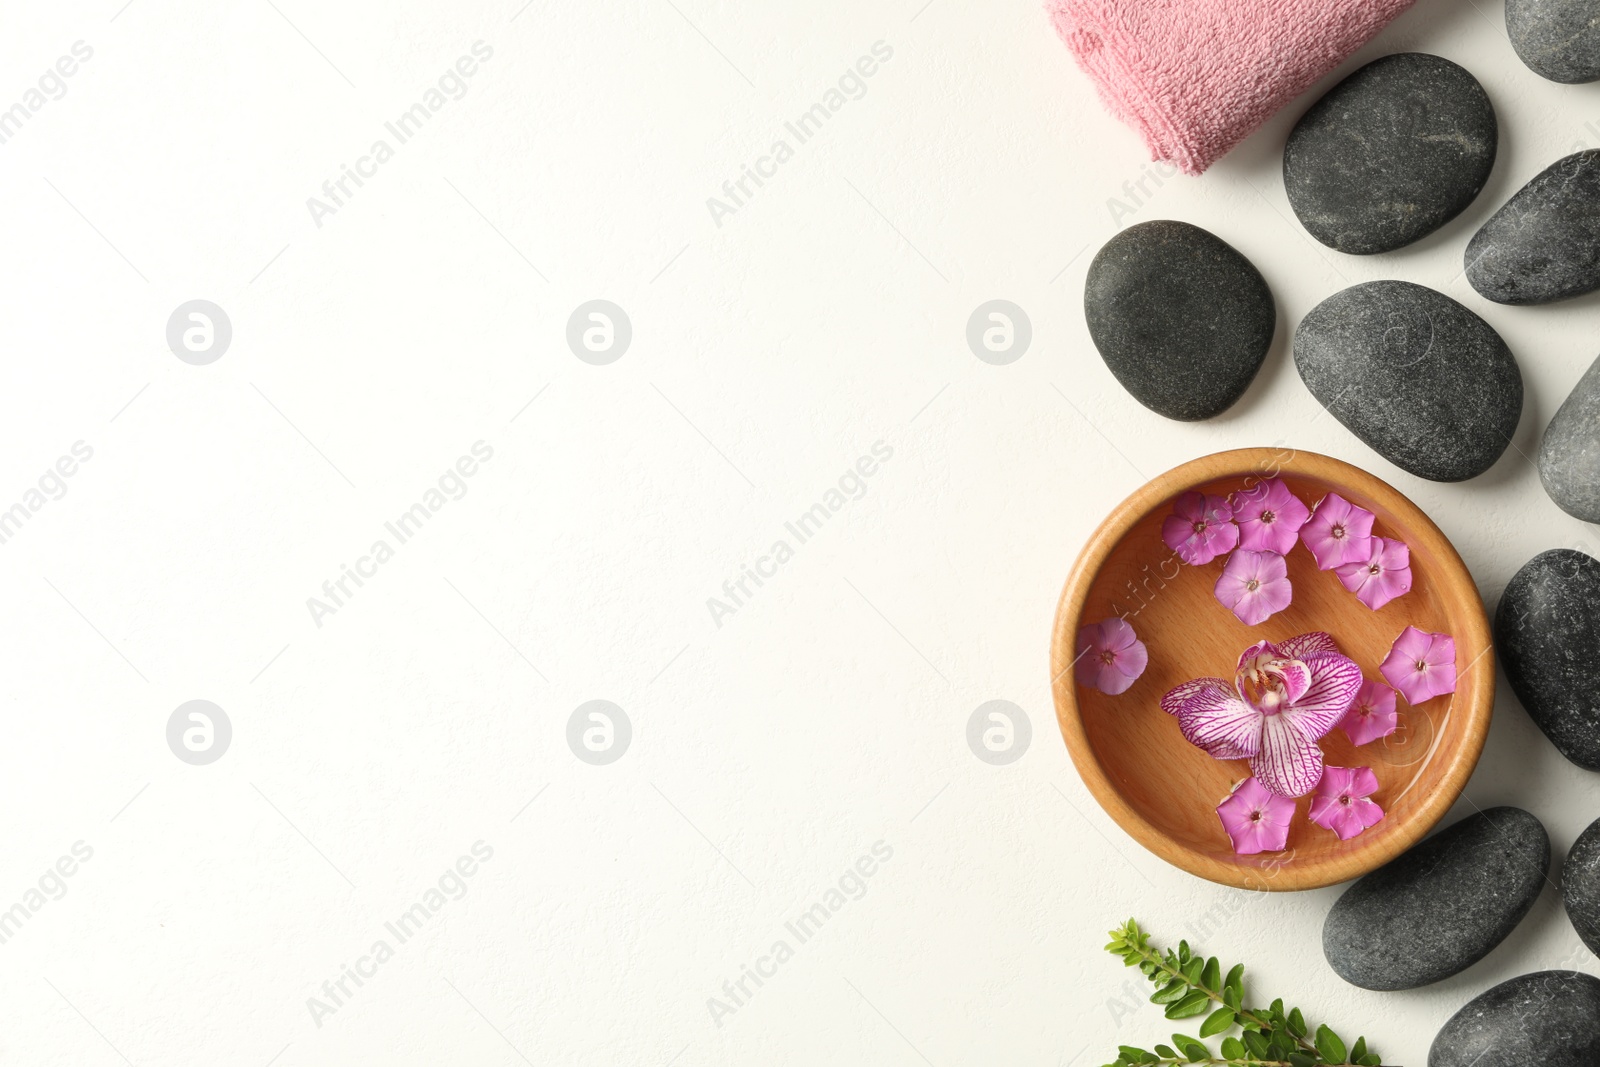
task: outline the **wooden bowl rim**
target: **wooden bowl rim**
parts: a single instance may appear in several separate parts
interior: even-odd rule
[[[1438,824],[1464,789],[1482,753],[1493,712],[1495,680],[1489,621],[1477,588],[1463,560],[1437,525],[1405,495],[1378,477],[1338,459],[1304,450],[1254,447],[1214,453],[1180,465],[1148,481],[1114,509],[1091,536],[1072,567],[1058,604],[1051,642],[1052,687],[1059,726],[1075,768],[1101,807],[1144,848],[1172,865],[1213,882],[1240,888],[1283,892],[1325,888],[1369,873],[1411,848]],[[1465,733],[1452,761],[1440,768],[1440,782],[1404,822],[1367,849],[1317,860],[1297,860],[1274,868],[1269,877],[1261,868],[1220,861],[1171,838],[1126,802],[1094,753],[1081,718],[1071,666],[1084,603],[1110,553],[1141,519],[1182,492],[1229,477],[1259,475],[1268,470],[1325,482],[1384,504],[1413,532],[1412,541],[1426,541],[1429,554],[1444,561],[1435,582],[1448,612],[1459,650],[1479,650],[1459,675],[1452,729]],[[1459,700],[1464,690],[1472,699]]]

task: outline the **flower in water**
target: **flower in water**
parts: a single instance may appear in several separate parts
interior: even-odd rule
[[[1309,816],[1312,822],[1335,833],[1342,840],[1349,840],[1383,819],[1384,813],[1380,806],[1369,798],[1380,787],[1375,775],[1369,767],[1345,768],[1329,766],[1311,799]]]
[[[1163,542],[1187,564],[1203,565],[1235,548],[1239,540],[1239,529],[1233,522],[1232,509],[1223,497],[1191,491],[1178,496],[1172,514],[1166,518],[1162,527]]]
[[[1241,654],[1233,684],[1219,678],[1202,678],[1183,683],[1167,693],[1161,700],[1162,709],[1177,716],[1185,739],[1218,759],[1247,759],[1256,778],[1270,792],[1285,799],[1301,796],[1313,789],[1323,776],[1324,760],[1318,741],[1343,719],[1355,699],[1363,678],[1357,664],[1340,653],[1331,636],[1315,631],[1275,644],[1263,640]]]
[[[1215,595],[1223,605],[1230,608],[1239,620],[1247,625],[1258,625],[1277,612],[1288,606],[1292,599],[1292,587],[1287,575],[1287,566],[1283,556],[1273,551],[1262,551],[1240,548],[1233,552],[1215,586]]]
[[[1380,682],[1364,680],[1348,713],[1339,725],[1354,746],[1360,746],[1394,733],[1398,726],[1395,689]]]
[[[1409,548],[1404,542],[1372,536],[1367,558],[1361,561],[1342,564],[1334,569],[1345,588],[1355,593],[1358,599],[1371,609],[1376,610],[1412,589],[1412,577],[1409,565]]]
[[[1328,570],[1343,564],[1366,560],[1370,554],[1371,531],[1374,520],[1374,514],[1351,503],[1331,492],[1318,503],[1310,518],[1300,530],[1300,538],[1316,559],[1320,570]]]
[[[1216,811],[1232,841],[1236,854],[1245,855],[1282,851],[1285,847],[1296,805],[1293,800],[1274,795],[1252,776],[1240,783],[1229,797],[1218,806]]]
[[[1409,625],[1394,642],[1380,669],[1386,680],[1403,694],[1409,704],[1416,705],[1436,696],[1454,692],[1456,687],[1455,643],[1450,635],[1424,631]]]
[[[1078,632],[1075,674],[1079,683],[1110,695],[1117,695],[1127,690],[1145,670],[1148,659],[1146,646],[1138,639],[1132,626],[1122,618],[1112,617],[1095,624],[1084,625]]]
[[[1279,479],[1273,478],[1231,495],[1229,502],[1240,531],[1239,545],[1243,548],[1287,555],[1297,540],[1299,532],[1310,516],[1309,508]]]

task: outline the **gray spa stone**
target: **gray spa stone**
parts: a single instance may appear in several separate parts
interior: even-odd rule
[[[1546,880],[1551,858],[1549,838],[1538,818],[1518,808],[1499,807],[1475,814],[1457,823],[1356,882],[1335,904],[1324,923],[1323,946],[1327,961],[1343,979],[1363,989],[1389,991],[1416,988],[1444,980],[1480,961],[1505,939],[1530,910]]]
[[[1600,11],[1591,0],[1508,0],[1506,11],[1507,32],[1518,55],[1528,67],[1541,76],[1556,82],[1574,84],[1600,80]]]
[[[1142,405],[1171,420],[1192,421],[1214,417],[1233,405],[1245,392],[1264,361],[1275,331],[1276,307],[1266,282],[1250,261],[1224,241],[1203,229],[1180,221],[1158,220],[1131,226],[1107,241],[1089,266],[1083,303],[1091,338],[1114,376]]]
[[[1569,853],[1562,873],[1562,890],[1567,913],[1580,937],[1591,950],[1600,956],[1600,819],[1586,828]]]
[[[1600,523],[1600,360],[1596,360],[1579,381],[1552,419],[1546,430],[1538,458],[1538,471],[1548,495],[1567,513],[1590,523]]]
[[[1564,157],[1534,177],[1489,218],[1469,242],[1464,256],[1466,276],[1474,288],[1487,299],[1509,305],[1541,304],[1578,296],[1600,288],[1600,150],[1587,150]]]
[[[1546,971],[1522,976],[1495,986],[1463,1007],[1441,1030],[1430,1049],[1427,1067],[1593,1067],[1600,1062],[1600,979],[1574,971]]]
[[[1420,477],[1438,481],[1460,481],[1485,472],[1505,451],[1520,418],[1523,396],[1522,379],[1516,361],[1499,335],[1475,313],[1441,293],[1406,281],[1385,280],[1359,284],[1336,293],[1312,309],[1300,323],[1293,342],[1295,362],[1305,384],[1320,403],[1359,438],[1396,465]]]
[[[1532,719],[1565,757],[1586,770],[1600,770],[1600,561],[1574,549],[1555,549],[1539,554],[1521,568],[1506,587],[1496,611],[1494,626],[1495,647],[1512,689]]]
[[[1488,179],[1497,151],[1497,123],[1492,104],[1479,82],[1467,70],[1441,57],[1418,52],[1385,56],[1355,71],[1323,96],[1298,122],[1288,138],[1283,163],[1285,187],[1293,210],[1311,235],[1326,246],[1351,254],[1378,254],[1410,244],[1443,226],[1470,205]]]

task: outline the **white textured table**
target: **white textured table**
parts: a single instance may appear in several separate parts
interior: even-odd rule
[[[1425,0],[1359,56],[1427,49],[1465,64],[1488,87],[1503,127],[1491,184],[1464,216],[1413,248],[1360,260],[1315,246],[1291,218],[1277,167],[1292,108],[1200,180],[1153,180],[1132,133],[1105,116],[1035,5],[923,4],[425,3],[10,4],[0,61],[5,199],[0,511],[20,503],[2,545],[8,687],[0,888],[0,975],[4,1062],[99,1064],[1094,1064],[1173,1029],[1126,995],[1102,932],[1128,915],[1251,966],[1257,989],[1377,1042],[1389,1063],[1419,1064],[1444,1018],[1498,979],[1558,964],[1596,972],[1551,892],[1488,961],[1437,988],[1380,996],[1346,988],[1321,959],[1320,923],[1336,891],[1257,898],[1201,883],[1146,856],[1100,812],[1076,779],[1053,723],[1044,652],[1059,584],[1090,528],[1146,476],[1223,447],[1283,442],[1367,466],[1408,493],[1455,539],[1489,602],[1535,551],[1600,542],[1546,499],[1530,462],[1546,420],[1596,354],[1600,301],[1519,310],[1483,302],[1460,276],[1465,239],[1526,178],[1574,147],[1600,146],[1600,88],[1542,82],[1510,51],[1495,0]],[[1501,331],[1520,360],[1529,395],[1513,452],[1469,485],[1432,485],[1399,472],[1322,414],[1288,359],[1293,323],[1345,284],[1389,276],[1425,283],[1460,299]],[[1204,225],[1250,256],[1274,287],[1281,324],[1268,364],[1241,405],[1205,425],[1163,422],[1121,391],[1088,343],[1079,298],[1091,252],[1122,225],[1165,216]],[[1600,809],[1600,780],[1565,763],[1502,687],[1499,713],[1470,800],[1525,805],[1549,824],[1559,857]],[[1032,343],[1008,366],[978,361],[964,338],[969,314],[993,298],[1025,309]],[[1025,709],[1032,744],[1009,766],[981,763],[965,739],[973,709],[997,699]],[[591,766],[569,749],[569,717],[588,700],[613,701],[627,717],[580,722],[574,737],[620,758]],[[232,339],[180,316],[176,359],[165,324],[196,298],[223,309]],[[631,339],[615,313],[566,333],[575,308],[599,298],[625,312]]]

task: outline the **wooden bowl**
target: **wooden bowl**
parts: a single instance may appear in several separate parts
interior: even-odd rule
[[[1051,647],[1053,690],[1060,728],[1078,772],[1103,808],[1146,849],[1186,871],[1221,884],[1258,890],[1289,891],[1323,887],[1364,875],[1410,848],[1437,824],[1461,793],[1481,753],[1492,715],[1495,667],[1489,626],[1476,586],[1457,552],[1429,518],[1393,487],[1356,467],[1322,455],[1285,449],[1253,448],[1214,454],[1185,464],[1153,479],[1115,509],[1090,538],[1066,582],[1057,611]],[[1381,785],[1374,797],[1387,816],[1349,842],[1308,821],[1309,798],[1301,798],[1285,852],[1237,857],[1214,809],[1249,772],[1247,762],[1215,760],[1183,739],[1176,719],[1159,708],[1159,697],[1181,681],[1208,676],[1232,679],[1240,652],[1260,639],[1278,640],[1313,630],[1327,630],[1370,679],[1383,680],[1378,667],[1406,625],[1452,635],[1457,645],[1457,691],[1411,707],[1399,697],[1400,729],[1388,738],[1355,748],[1338,727],[1321,740],[1328,766],[1372,766]],[[1375,533],[1410,545],[1413,589],[1376,611],[1367,608],[1299,544],[1287,555],[1294,602],[1259,626],[1244,626],[1213,594],[1225,557],[1203,566],[1182,565],[1161,540],[1160,527],[1178,495],[1191,489],[1225,496],[1276,475],[1310,507],[1331,490],[1376,514]],[[1129,690],[1114,697],[1078,684],[1072,668],[1079,626],[1121,613],[1149,649],[1149,666]]]

